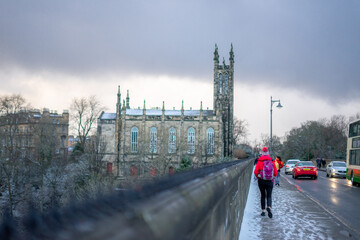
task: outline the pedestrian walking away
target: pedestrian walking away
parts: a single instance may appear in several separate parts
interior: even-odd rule
[[[276,168],[278,172],[277,176],[275,178],[275,184],[276,186],[280,186],[280,177],[281,167],[282,169],[284,165],[282,161],[280,156],[277,156],[275,162]]]
[[[321,163],[323,168],[325,168],[326,162],[325,160],[321,158]]]
[[[316,160],[317,166],[319,170],[321,167],[321,159],[318,157]]]
[[[265,216],[266,210],[268,213],[268,218],[272,218],[273,214],[272,213],[272,192],[274,184],[274,177],[276,177],[278,173],[276,168],[275,161],[273,161],[269,155],[268,147],[262,147],[262,156],[259,158],[255,168],[254,173],[258,180],[258,184],[261,195],[261,210],[262,208],[261,216]],[[266,200],[266,209],[265,206],[265,198]]]

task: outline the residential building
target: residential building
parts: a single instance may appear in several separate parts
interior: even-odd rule
[[[59,114],[55,111],[50,112],[48,108],[44,108],[42,112],[39,110],[24,110],[14,113],[0,116],[0,143],[1,157],[6,158],[27,158],[36,161],[41,158],[57,156],[67,158],[67,144],[69,121],[69,113],[66,109],[62,114]]]

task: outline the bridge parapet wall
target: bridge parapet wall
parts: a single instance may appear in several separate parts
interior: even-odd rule
[[[166,178],[150,186],[143,186],[132,192],[126,192],[102,198],[94,202],[90,202],[77,206],[72,206],[64,212],[41,217],[35,215],[31,221],[31,228],[25,239],[87,239],[92,240],[103,239],[124,239],[128,240],[143,239],[153,240],[190,239],[203,240],[216,239],[232,240],[238,238],[250,183],[253,166],[253,159],[246,159],[189,171]],[[22,239],[15,235],[6,237],[6,239]]]
[[[155,235],[155,239],[195,239],[199,240],[204,239],[237,239],[240,231],[243,213],[246,203],[253,164],[247,161],[223,169],[208,175],[200,179],[195,179],[184,184],[173,190],[164,192],[139,206],[139,211],[142,215],[144,220]]]

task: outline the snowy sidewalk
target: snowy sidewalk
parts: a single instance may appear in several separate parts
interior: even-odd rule
[[[272,205],[273,218],[271,219],[267,216],[260,216],[261,212],[260,199],[260,193],[257,182],[252,175],[247,203],[245,208],[239,240],[256,239],[262,240],[273,239],[312,239],[316,240],[321,239],[327,240],[334,239],[359,239],[354,236],[349,237],[349,232],[347,228],[304,194],[298,191],[295,186],[289,183],[285,177],[281,177],[280,186],[274,186],[273,192]]]

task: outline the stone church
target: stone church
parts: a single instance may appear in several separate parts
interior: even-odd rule
[[[230,50],[229,65],[225,65],[225,60],[220,64],[217,45],[215,45],[214,58],[214,77],[213,110],[204,110],[200,102],[200,110],[185,110],[182,103],[181,110],[166,110],[163,102],[162,109],[146,109],[145,101],[142,109],[135,109],[130,107],[130,99],[128,90],[126,99],[122,99],[119,85],[117,96],[116,113],[102,113],[98,119],[98,134],[102,147],[103,161],[107,162],[107,170],[118,176],[133,175],[149,176],[170,173],[179,166],[181,159],[191,159],[194,164],[203,165],[214,162],[220,158],[232,156],[233,142],[234,83],[234,56],[232,44]]]

